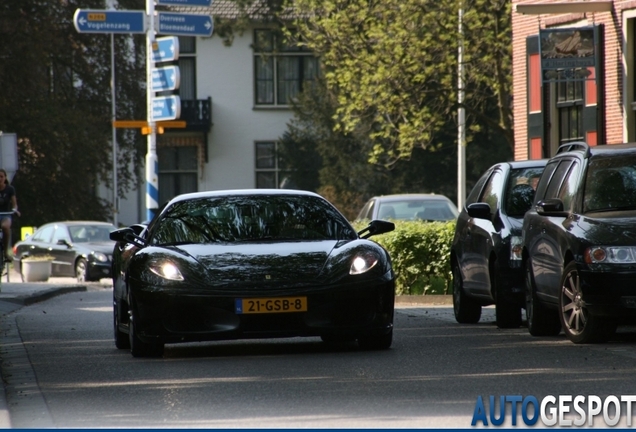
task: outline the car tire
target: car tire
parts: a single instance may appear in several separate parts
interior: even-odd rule
[[[463,290],[463,283],[458,265],[456,262],[453,266],[453,308],[456,321],[462,324],[473,324],[479,322],[481,315],[481,305],[466,295]]]
[[[578,270],[575,262],[573,261],[566,265],[561,280],[560,286],[559,307],[561,324],[567,338],[575,344],[598,343],[603,343],[608,341],[612,337],[616,330],[617,322],[611,318],[592,315],[585,306],[580,288]]]
[[[390,348],[392,344],[393,334],[393,328],[387,333],[382,335],[369,337],[359,338],[358,343],[359,347],[364,350],[386,350]]]
[[[162,357],[164,350],[164,344],[160,343],[148,343],[141,340],[137,334],[136,314],[131,302],[131,309],[129,321],[129,340],[130,350],[133,357]]]
[[[526,316],[529,333],[533,336],[557,336],[561,331],[561,324],[558,311],[551,310],[541,303],[536,294],[536,292],[530,259],[527,259],[525,267],[526,291]]]
[[[121,307],[119,303],[116,298],[113,298],[113,312],[114,332],[114,336],[115,344],[116,348],[121,349],[126,349],[130,348],[130,342],[129,337],[126,333],[122,332],[119,328],[120,322]]]
[[[78,283],[83,283],[87,281],[87,274],[88,268],[86,259],[82,258],[81,258],[79,259],[78,259],[75,265],[75,275]]]
[[[522,323],[521,310],[522,309],[520,305],[506,298],[503,291],[503,286],[495,270],[491,276],[491,283],[495,285],[493,291],[495,295],[496,323],[498,328],[516,328],[520,327]]]

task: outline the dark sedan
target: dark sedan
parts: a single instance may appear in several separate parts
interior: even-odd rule
[[[115,226],[109,223],[97,221],[61,221],[46,224],[38,228],[33,235],[22,241],[15,244],[13,249],[14,255],[14,264],[21,274],[21,260],[29,256],[48,255],[53,257],[51,276],[65,276],[76,277],[78,282],[93,281],[111,277],[111,264],[114,242],[109,238],[110,232],[116,230]]]
[[[525,304],[524,274],[522,266],[521,229],[524,215],[530,209],[534,195],[534,188],[546,164],[546,159],[532,161],[506,162],[494,165],[481,177],[472,190],[458,219],[451,250],[451,262],[453,274],[453,301],[456,320],[461,323],[474,323],[480,320],[482,306],[495,304],[497,325],[501,328],[519,327],[522,323],[521,309]]]
[[[119,348],[130,348],[133,356],[160,356],[166,343],[256,338],[319,336],[326,342],[357,341],[362,348],[387,349],[392,345],[395,281],[389,255],[382,247],[365,238],[394,230],[394,223],[376,220],[358,234],[335,207],[319,195],[305,191],[259,189],[194,193],[178,196],[169,202],[147,228],[141,225],[120,229],[110,235],[116,242],[113,265],[115,345]]]

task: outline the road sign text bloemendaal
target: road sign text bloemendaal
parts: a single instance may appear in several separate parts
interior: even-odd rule
[[[180,116],[181,105],[179,96],[165,96],[153,98],[152,105],[152,117],[154,121],[173,120]]]
[[[80,33],[145,33],[147,28],[147,21],[145,11],[96,10],[76,9],[74,16],[74,23],[76,30]]]
[[[179,46],[178,37],[172,36],[157,38],[153,44],[153,48],[152,57],[154,62],[165,62],[174,61],[179,58]]]
[[[193,36],[211,36],[213,29],[213,22],[211,17],[206,15],[159,12],[156,18],[156,23],[155,27],[158,33],[165,34]]]
[[[212,0],[158,0],[155,2],[159,5],[168,5],[189,6],[203,6],[208,7],[212,4]]]
[[[152,71],[152,91],[158,92],[163,91],[169,91],[177,89],[180,83],[180,74],[178,66],[165,66],[167,67],[155,68]]]

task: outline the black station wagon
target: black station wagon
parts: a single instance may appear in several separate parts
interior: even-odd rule
[[[556,155],[550,159],[537,188],[534,206],[525,216],[523,228],[523,256],[526,273],[526,310],[529,332],[534,336],[559,334],[562,329],[569,340],[575,343],[605,342],[614,334],[617,324],[636,317],[636,144],[589,146],[583,142],[563,144]]]

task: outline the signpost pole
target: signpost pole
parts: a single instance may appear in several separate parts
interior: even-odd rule
[[[150,131],[148,135],[147,141],[146,168],[145,166],[146,178],[146,219],[151,220],[154,216],[155,212],[159,206],[158,177],[158,160],[156,150],[156,123],[153,118],[153,105],[154,93],[152,90],[152,71],[154,66],[153,53],[153,44],[155,40],[154,7],[154,0],[146,0],[146,12],[149,19],[146,41],[147,46],[146,51],[147,56],[146,63],[147,69],[146,73],[147,77],[147,120]]]

